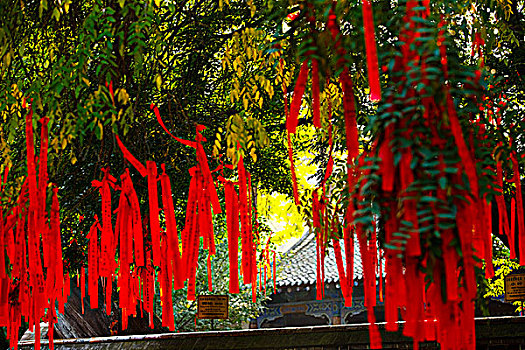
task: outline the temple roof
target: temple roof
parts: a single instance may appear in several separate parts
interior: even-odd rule
[[[316,244],[315,235],[312,231],[308,230],[300,239],[297,243],[290,248],[287,252],[283,254],[280,264],[276,283],[278,287],[282,287],[306,285],[312,285],[316,283]],[[328,247],[325,259],[325,283],[335,283],[339,281],[339,277],[333,247]],[[362,264],[358,244],[354,244],[354,280],[362,279]],[[343,239],[340,241],[341,247],[344,262],[345,259]]]

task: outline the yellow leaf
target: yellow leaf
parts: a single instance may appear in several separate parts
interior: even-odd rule
[[[100,130],[100,139],[104,138],[103,137],[103,126],[101,122],[99,120],[98,122],[98,126]]]
[[[156,78],[155,82],[156,80],[157,89],[160,90],[162,83],[162,78],[160,74],[157,74]]]
[[[52,16],[56,18],[54,19],[58,22],[60,18],[60,13],[58,9],[56,8],[54,8],[53,11],[52,15],[54,15]]]
[[[155,0],[155,3],[157,7],[160,7],[160,0]]]
[[[42,100],[39,96],[36,100],[37,105],[40,110],[43,111],[44,109],[42,102]]]
[[[123,88],[119,90],[118,95],[118,99],[121,103],[125,105],[128,103],[129,99],[129,95],[125,89]]]
[[[51,144],[52,148],[56,151],[54,152],[58,152],[58,139],[56,137],[51,141]]]
[[[9,67],[11,60],[11,54],[12,53],[8,52],[5,55],[5,56],[4,60],[7,67]]]
[[[77,162],[77,158],[73,155],[71,159],[71,163],[74,164]]]

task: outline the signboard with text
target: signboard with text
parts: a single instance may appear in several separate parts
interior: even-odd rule
[[[510,274],[505,277],[504,285],[505,289],[505,301],[525,301],[525,273],[520,274]]]
[[[228,319],[228,310],[229,300],[228,295],[198,295],[198,307],[197,318],[202,319]]]

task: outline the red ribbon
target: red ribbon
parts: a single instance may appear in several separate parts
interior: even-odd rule
[[[225,181],[225,196],[226,214],[228,237],[229,270],[230,274],[229,287],[229,293],[239,293],[238,259],[238,249],[239,227],[239,199],[234,187],[233,183],[229,181]]]
[[[352,81],[347,68],[344,68],[343,72],[341,73],[340,80],[343,92],[343,104],[345,121],[346,137],[346,143],[348,155],[347,162],[350,163],[359,155],[359,146],[357,126],[355,105],[353,87]]]
[[[243,158],[241,155],[238,163],[239,185],[239,204],[241,227],[241,238],[242,258],[243,284],[249,284],[256,281],[252,281],[252,263],[253,245],[252,228],[251,217],[249,213],[251,205],[248,197],[247,178],[247,173],[244,167]]]
[[[365,42],[367,63],[369,84],[370,86],[370,97],[372,101],[379,101],[381,98],[381,92],[379,76],[378,59],[376,45],[374,26],[373,17],[372,6],[369,0],[362,0],[362,8],[364,28]]]
[[[346,267],[346,287],[343,289],[347,292],[345,296],[344,294],[345,306],[349,307],[352,306],[353,283],[354,275],[354,240],[353,229],[347,222],[347,226],[344,228],[343,235],[345,251]]]
[[[97,226],[99,226],[98,218],[95,214],[95,221],[92,225],[88,234],[86,238],[89,240],[88,251],[88,290],[90,298],[90,305],[92,309],[98,308],[98,288],[99,266],[98,264],[99,260],[98,235],[98,230]]]
[[[318,62],[316,59],[312,59],[312,99],[313,119],[313,123],[316,128],[321,128],[320,107],[320,98],[319,77],[319,73]]]
[[[179,247],[178,232],[175,215],[171,186],[169,178],[166,173],[164,163],[161,167],[163,171],[161,179],[163,210],[166,222],[166,230],[168,242],[168,255],[167,257],[171,264],[174,277],[174,287],[176,290],[182,288],[184,279],[181,263],[181,259]]]
[[[152,103],[150,107],[154,112],[156,116],[158,122],[165,131],[173,138],[184,145],[196,148],[196,142],[185,140],[177,137],[170,133],[163,122],[159,112],[158,108]]]
[[[303,95],[305,90],[308,76],[308,62],[306,59],[302,64],[300,70],[295,87],[293,96],[292,101],[290,107],[290,112],[288,116],[286,126],[289,133],[295,134],[298,123],[298,117],[300,109],[302,102]]]
[[[157,167],[155,162],[151,161],[147,161],[147,176],[148,184],[149,206],[149,214],[151,235],[153,252],[153,264],[156,266],[160,266],[161,255],[160,254],[160,228],[159,213],[158,198],[157,175]]]
[[[41,144],[39,161],[38,192],[38,202],[37,223],[38,227],[43,228],[46,226],[45,218],[46,204],[46,193],[48,181],[47,161],[48,149],[48,129],[47,125],[50,119],[46,118],[42,118],[40,121],[42,125],[41,130]],[[44,244],[43,255],[44,267],[49,267],[49,245]],[[47,230],[44,229],[44,239],[46,243],[48,241],[48,237],[46,237]],[[51,266],[52,270],[55,266]]]
[[[520,257],[519,261],[520,265],[525,265],[525,225],[524,210],[522,193],[519,169],[519,165],[517,159],[516,154],[513,150],[510,155],[513,166],[513,180],[515,184],[516,190],[516,198],[517,210],[518,226],[519,251]],[[514,221],[511,222],[514,224]]]
[[[141,175],[142,177],[146,177],[147,173],[147,171],[145,167],[134,157],[124,145],[121,141],[118,135],[115,134],[116,139],[119,146],[125,158],[126,159],[132,164]]]
[[[293,146],[292,146],[290,133],[288,131],[287,135],[288,147],[288,155],[290,163],[293,190],[294,200],[295,204],[298,205],[300,204],[299,200],[297,179],[294,162],[293,155]]]
[[[101,261],[99,274],[106,278],[110,278],[114,270],[113,266],[114,256],[113,246],[117,246],[113,242],[113,231],[111,219],[112,210],[111,205],[111,197],[110,184],[112,187],[117,180],[109,174],[109,168],[102,168],[104,175],[102,182],[96,180],[92,182],[93,186],[98,187],[102,200],[102,229],[100,247],[100,257]]]

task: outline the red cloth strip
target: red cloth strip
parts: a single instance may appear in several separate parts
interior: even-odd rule
[[[242,258],[242,262],[243,280],[244,284],[248,284],[252,283],[252,258],[253,240],[251,228],[251,216],[249,216],[249,208],[251,205],[248,198],[247,177],[246,170],[245,170],[242,156],[241,156],[238,163],[239,185],[239,204],[241,224],[241,236]]]
[[[294,162],[293,155],[293,148],[291,140],[291,137],[289,132],[287,132],[288,150],[288,155],[290,163],[293,190],[294,200],[295,204],[298,205],[300,204],[299,200],[298,191],[298,186],[297,179]]]
[[[100,253],[101,264],[100,265],[100,274],[105,277],[110,277],[112,273],[112,262],[114,261],[113,250],[113,246],[117,246],[113,242],[113,232],[111,218],[112,211],[111,204],[111,194],[110,185],[114,183],[113,178],[109,173],[109,168],[103,168],[104,177],[101,183],[99,191],[102,199],[102,227]]]
[[[141,175],[141,176],[145,177],[147,175],[147,171],[145,167],[134,157],[124,145],[121,141],[118,135],[115,134],[116,139],[119,146],[125,158],[126,159],[132,164]]]
[[[506,234],[509,243],[510,255],[510,259],[516,259],[516,253],[514,237],[512,237],[509,225],[509,221],[505,202],[503,194],[503,174],[501,162],[497,161],[496,164],[497,184],[501,189],[497,189],[498,195],[496,195],[496,199],[498,210],[499,218],[500,226],[499,224],[500,234]]]
[[[343,104],[345,120],[346,138],[346,143],[348,155],[347,163],[351,163],[359,154],[359,146],[357,125],[353,86],[352,81],[347,68],[344,69],[340,76],[340,80],[343,91]]]
[[[339,276],[340,284],[343,297],[345,301],[345,306],[347,306],[348,291],[347,290],[347,275],[344,269],[339,239],[332,239],[333,246],[336,263],[337,268]],[[345,250],[347,249],[345,246]]]
[[[39,162],[38,191],[38,203],[37,224],[39,228],[44,228],[46,225],[45,219],[46,203],[46,199],[48,179],[47,161],[48,157],[48,129],[47,125],[49,121],[49,118],[42,118],[40,121],[41,125],[41,142]],[[50,253],[48,244],[44,244],[43,255],[44,266],[46,267],[50,266],[52,270],[55,267],[49,265],[49,255]],[[43,236],[44,240],[47,242],[47,237]],[[48,231],[44,229],[44,234]]]
[[[353,229],[348,222],[345,228],[344,227],[343,235],[345,251],[346,267],[346,284],[347,282],[346,290],[347,294],[345,297],[345,306],[349,307],[352,306],[353,283],[354,275],[354,238]]]
[[[132,252],[133,254],[132,242],[134,248],[136,266],[144,266],[143,229],[139,202],[128,169],[125,170],[123,181],[123,185],[126,189],[123,189],[125,195],[128,201],[131,205],[128,209],[131,215],[128,229],[133,233],[133,242],[130,235],[128,238],[129,240],[123,242],[128,242],[129,251],[128,262],[132,264],[133,258]]]
[[[513,180],[515,184],[516,188],[516,201],[517,207],[516,207],[518,222],[518,237],[519,243],[518,247],[520,256],[519,262],[521,266],[525,265],[525,225],[524,210],[522,193],[519,169],[519,166],[515,152],[511,152],[511,159],[513,166],[513,174],[514,172]]]
[[[80,282],[81,300],[81,306],[82,314],[84,314],[84,308],[85,290],[85,268],[83,265],[80,270]]]
[[[170,180],[166,173],[164,163],[161,167],[163,171],[161,178],[162,195],[163,209],[166,222],[166,229],[169,245],[168,258],[171,262],[174,276],[174,287],[176,290],[182,288],[184,279],[182,271],[180,251],[179,247],[178,232],[176,221],[172,194]]]
[[[364,28],[365,41],[368,75],[370,90],[370,97],[372,101],[379,101],[381,98],[381,92],[379,76],[378,59],[375,36],[372,6],[369,0],[362,0],[362,8]]]
[[[99,263],[98,234],[97,225],[99,225],[98,219],[95,214],[95,221],[92,225],[88,234],[86,238],[89,240],[88,249],[88,291],[90,298],[90,305],[92,309],[98,308],[98,286],[99,268],[98,261]]]
[[[179,142],[187,146],[189,146],[195,148],[197,147],[197,143],[195,142],[182,139],[175,136],[169,132],[161,118],[158,108],[152,103],[150,107],[154,112],[156,116],[158,122],[165,131],[173,138]]]
[[[511,221],[510,219],[511,224],[510,233],[511,231],[510,237],[511,235],[511,241],[514,242],[515,242],[516,226],[516,203],[515,198],[511,198]],[[516,249],[515,247],[515,251],[516,253]],[[516,257],[515,254],[514,257]]]
[[[318,62],[316,59],[312,59],[312,101],[313,119],[313,123],[316,128],[321,128],[320,107],[320,96],[319,77],[319,73]]]
[[[306,86],[308,75],[308,62],[306,59],[302,64],[299,73],[295,87],[294,92],[286,125],[288,133],[295,133],[298,123],[298,118],[302,101],[303,96]]]
[[[212,273],[211,260],[211,256],[212,255],[208,254],[207,261],[207,277],[208,287],[208,291],[211,292],[213,291],[212,280]]]
[[[229,264],[230,275],[229,288],[230,293],[239,293],[238,259],[239,218],[239,199],[232,182],[226,181],[224,186],[225,190],[226,218],[227,217],[228,244]]]
[[[160,229],[159,212],[158,197],[157,174],[157,167],[155,162],[151,161],[147,161],[147,178],[148,184],[149,206],[149,220],[152,243],[153,255],[153,264],[156,266],[160,266],[161,255],[160,252]]]
[[[7,277],[6,270],[5,257],[5,253],[6,243],[5,245],[6,237],[6,233],[4,225],[3,212],[2,208],[0,206],[0,282],[5,278]],[[0,299],[0,308],[1,308],[3,304]],[[1,320],[2,316],[0,316]],[[1,287],[1,282],[0,285]],[[1,294],[1,289],[0,292]]]

